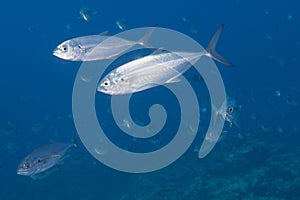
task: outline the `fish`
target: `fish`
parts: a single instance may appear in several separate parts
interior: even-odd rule
[[[157,86],[179,81],[178,77],[182,75],[186,71],[203,56],[207,56],[216,60],[228,66],[234,66],[229,62],[216,53],[215,48],[217,42],[224,27],[223,23],[213,37],[206,50],[199,52],[174,52],[160,51],[161,53],[154,52],[153,54],[131,61],[120,66],[113,70],[100,81],[97,87],[97,91],[107,94],[114,95],[120,95],[134,93],[148,89]]]
[[[123,31],[127,29],[127,24],[128,24],[126,20],[124,19],[120,19],[116,21],[116,24],[119,29]]]
[[[81,17],[84,21],[89,22],[91,21],[92,15],[94,15],[98,13],[97,11],[93,11],[89,8],[87,7],[83,7],[79,12],[79,13]]]
[[[62,162],[68,149],[69,149],[74,146],[77,146],[75,142],[70,144],[71,143],[65,143],[51,142],[47,144],[38,148],[33,151],[23,159],[19,165],[18,164],[17,173],[18,175],[29,176],[35,179],[36,176],[39,175],[47,173],[48,171],[56,165]]]
[[[154,30],[154,28],[146,33],[141,39],[137,41],[127,40],[120,37],[114,36],[110,36],[106,34],[91,35],[74,38],[63,42],[56,47],[53,52],[53,55],[57,57],[65,60],[76,61],[94,61],[99,60],[110,59],[118,56],[127,50],[131,48],[136,45],[140,45],[149,48],[153,48],[146,42],[151,35]],[[104,43],[101,42],[105,41]],[[101,45],[98,44],[102,43]]]
[[[233,124],[239,127],[238,123],[237,123],[240,113],[242,107],[241,105],[237,105],[236,99],[235,99],[231,97],[227,97],[227,106],[225,118],[225,121],[229,122],[230,126],[230,128]]]
[[[228,96],[226,98],[226,107],[224,106],[225,104],[225,100],[224,102],[220,109],[216,109],[213,105],[213,112],[215,116],[215,117],[220,116],[227,122],[228,122],[230,127],[232,127],[232,125],[239,127],[238,123],[237,123],[241,110],[242,106],[241,105],[237,105],[236,99]]]

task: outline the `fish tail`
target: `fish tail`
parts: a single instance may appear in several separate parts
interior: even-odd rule
[[[206,47],[207,54],[205,55],[216,60],[221,63],[230,67],[231,67],[234,65],[227,60],[218,54],[215,49],[220,36],[222,31],[223,31],[225,24],[222,24],[212,38],[207,48]]]
[[[149,36],[150,37],[154,31],[156,27],[154,27],[150,29],[138,42],[140,45],[145,47],[149,49],[150,49],[154,48],[148,43]]]

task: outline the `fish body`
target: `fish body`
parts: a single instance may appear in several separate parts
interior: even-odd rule
[[[135,45],[141,45],[150,48],[150,45],[147,44],[147,40],[153,31],[152,29],[144,35],[141,39],[137,41],[127,40],[120,37],[115,36],[101,35],[103,34],[84,36],[75,38],[65,41],[57,46],[53,51],[53,55],[57,57],[65,60],[76,61],[91,61],[109,59],[116,57],[131,48]]]
[[[97,90],[101,92],[113,95],[118,95],[138,92],[144,90],[160,85],[167,83],[176,82],[178,77],[188,69],[196,61],[206,53],[204,52],[200,53],[186,52],[166,52],[155,55],[151,55],[147,56],[141,58],[127,63],[119,67],[112,71],[100,81]]]
[[[217,42],[224,27],[223,24],[218,30],[213,37],[206,50],[199,52],[166,52],[158,54],[154,54],[137,59],[120,66],[112,71],[101,80],[98,86],[97,90],[104,93],[112,95],[119,95],[133,93],[141,91],[160,85],[177,81],[179,76],[181,75],[203,56],[208,56],[228,66],[232,66],[232,64],[216,53],[215,48]]]
[[[19,165],[17,170],[17,174],[27,176],[32,176],[43,173],[62,161],[67,150],[73,146],[75,144],[59,143],[53,142],[38,148],[33,151],[27,156],[23,159]]]

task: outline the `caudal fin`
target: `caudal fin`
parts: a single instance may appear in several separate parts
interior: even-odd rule
[[[223,31],[225,24],[222,24],[214,35],[209,44],[207,48],[206,47],[207,54],[206,54],[207,56],[216,60],[223,64],[228,66],[231,67],[234,65],[228,61],[217,53],[215,49],[220,36],[222,31]]]
[[[154,27],[153,27],[139,40],[139,44],[149,49],[150,49],[154,48],[148,43],[149,36],[150,37],[154,31],[156,27],[155,25]]]

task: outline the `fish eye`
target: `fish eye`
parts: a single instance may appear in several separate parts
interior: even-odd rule
[[[228,108],[230,113],[232,113],[234,110],[234,108],[232,107],[230,107]]]
[[[60,48],[64,51],[68,51],[66,50],[68,49],[66,45],[65,45]]]
[[[24,162],[23,168],[26,169],[30,168],[30,165],[27,161],[25,164]]]
[[[109,81],[104,81],[103,84],[105,86],[109,86],[109,84],[110,86]]]

